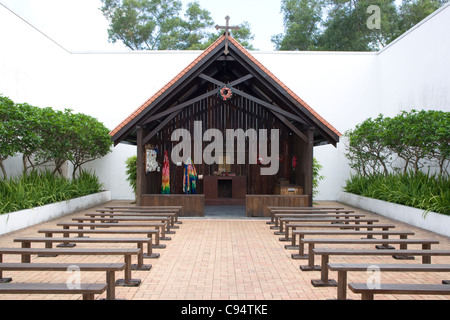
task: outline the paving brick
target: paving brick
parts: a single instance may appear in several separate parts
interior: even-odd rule
[[[117,298],[131,300],[319,300],[335,299],[336,295],[336,288],[316,288],[311,285],[311,280],[320,278],[320,272],[303,272],[299,268],[307,260],[294,260],[289,257],[292,251],[284,249],[285,242],[281,242],[266,223],[265,219],[240,219],[228,220],[197,218],[179,218],[183,222],[169,241],[161,241],[167,245],[166,249],[153,249],[161,255],[159,259],[145,259],[145,264],[152,264],[151,271],[133,271],[132,277],[142,279],[140,287],[116,287]],[[55,228],[56,224],[94,211],[97,207],[48,222],[0,236],[0,247],[20,247],[18,243],[13,242],[14,238],[25,236],[37,236],[37,230],[45,228]],[[383,223],[394,223],[397,230],[411,230],[415,233],[414,237],[436,239],[441,242],[432,248],[450,250],[450,239],[427,231],[362,210],[345,206],[369,217],[376,217]],[[382,281],[404,283],[439,283],[443,278],[450,279],[450,275],[441,273],[393,273],[382,273]],[[5,276],[12,276],[16,282],[37,282],[66,281],[68,274],[62,272],[5,272]],[[61,256],[54,258],[47,258],[32,256],[32,262],[51,262],[72,263],[107,262],[116,263],[124,261],[122,257],[108,256]],[[358,263],[400,263],[389,257],[333,257],[329,262]],[[80,299],[80,295],[0,295],[0,300]],[[384,300],[430,299],[437,300],[449,300],[448,296],[377,295],[375,299]],[[104,282],[104,274],[99,272],[82,273],[83,282]],[[94,248],[133,247],[135,245],[117,244],[80,244],[76,247]],[[368,275],[362,271],[348,274],[348,282],[365,282]],[[20,262],[20,257],[16,255],[4,255],[4,262]],[[450,257],[432,257],[432,263],[450,263]],[[360,296],[348,291],[348,298],[359,300]],[[335,202],[325,202],[327,206],[343,206]],[[418,259],[411,261],[402,261],[402,263],[419,263]],[[330,271],[330,278],[336,278],[337,274]],[[117,272],[116,279],[122,278],[123,274]],[[123,205],[123,202],[111,202],[110,204]],[[347,247],[361,248],[362,244]],[[44,246],[37,244],[32,247]],[[104,294],[97,297],[105,298]]]

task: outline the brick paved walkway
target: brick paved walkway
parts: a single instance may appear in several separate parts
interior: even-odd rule
[[[133,271],[132,277],[142,279],[140,287],[116,287],[116,297],[131,300],[317,300],[334,299],[336,295],[336,288],[316,288],[311,285],[311,280],[320,278],[320,272],[305,272],[300,270],[299,266],[308,262],[304,260],[293,260],[290,256],[293,251],[284,249],[285,242],[281,242],[265,222],[269,220],[255,219],[203,219],[185,218],[176,233],[170,235],[173,240],[161,242],[167,245],[167,249],[153,249],[161,254],[160,259],[146,259],[144,263],[153,265],[151,271]],[[71,220],[75,216],[83,216],[87,212],[92,212],[95,207],[72,215],[8,234],[0,237],[0,247],[20,247],[19,243],[14,243],[13,239],[22,236],[43,236],[36,231],[45,228],[54,228],[58,222]],[[414,238],[430,238],[439,240],[440,244],[431,248],[450,250],[450,239],[365,211],[346,206],[345,207],[378,219],[383,223],[394,223],[397,230],[411,230],[415,232]],[[383,273],[381,281],[387,282],[440,283],[442,279],[450,279],[450,274],[410,273]],[[5,272],[5,276],[12,277],[15,282],[66,282],[68,274],[64,272]],[[33,257],[32,262],[85,262],[122,262],[123,258],[107,256],[96,257],[84,255],[82,261],[76,256],[60,256],[53,258]],[[389,257],[332,257],[329,262],[394,263],[400,262]],[[16,299],[79,299],[80,295],[0,295],[0,300]],[[441,299],[448,300],[449,296],[406,296],[378,295],[375,299]],[[100,272],[82,273],[82,282],[104,282],[105,275]],[[78,244],[78,248],[130,247],[125,244]],[[366,282],[367,273],[349,273],[349,282]],[[432,257],[432,263],[450,263],[450,257]],[[6,255],[3,262],[19,262],[21,257],[14,255]],[[323,202],[319,205],[335,206],[343,204],[332,202]],[[360,299],[360,296],[348,292],[348,299]],[[420,263],[420,258],[413,261],[403,261],[400,263]],[[330,278],[336,279],[336,274],[330,271]],[[41,243],[32,247],[44,247]],[[121,278],[122,274],[117,274],[115,278]],[[118,201],[110,204],[124,204]],[[352,245],[356,248],[362,245]]]

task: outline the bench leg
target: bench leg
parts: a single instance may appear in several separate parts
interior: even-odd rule
[[[166,237],[166,235],[165,228],[163,227],[157,227],[161,234],[160,239],[161,240],[171,240],[171,238],[170,237]]]
[[[164,244],[160,244],[160,238],[159,231],[157,231],[159,232],[154,235],[155,237],[155,244],[151,246],[154,248],[158,248],[162,249],[166,248],[166,245]],[[149,235],[149,237],[152,237],[152,235]]]
[[[321,279],[317,280],[311,280],[312,285],[315,287],[336,287],[337,285],[336,281],[328,278],[329,272],[328,274],[328,269],[329,255],[322,255],[321,270]]]
[[[115,271],[109,271],[106,273],[107,291],[107,295],[106,299],[109,300],[115,300]]]
[[[1,269],[0,271],[0,283],[7,283],[12,281],[12,278],[3,278],[2,271]],[[0,254],[0,263],[4,262],[3,261],[3,256],[4,255]]]
[[[309,243],[308,250],[308,265],[304,265],[300,266],[300,269],[303,271],[319,271],[321,270],[321,266],[317,265],[314,265],[314,255],[313,248],[314,250],[314,245],[313,243]]]
[[[303,234],[299,234],[299,247],[298,245],[299,253],[297,254],[293,254],[291,255],[292,259],[306,259],[308,258],[308,254],[305,254],[304,251],[304,243],[302,242]]]
[[[31,255],[29,254],[22,254],[21,258],[21,262],[24,263],[30,263],[31,261]],[[22,248],[31,248],[31,246],[30,242],[22,242]]]
[[[140,250],[140,252],[138,255],[138,263],[132,265],[132,270],[139,270],[146,271],[150,270],[152,266],[150,265],[145,265],[143,262],[143,243],[138,243],[137,245]]]
[[[346,291],[347,287],[347,272],[345,271],[338,271],[338,281],[337,296],[337,300],[345,300],[347,299],[347,295]]]
[[[289,228],[286,223],[285,230],[285,237],[282,237],[278,239],[281,241],[290,241],[293,239],[289,238]]]
[[[82,297],[83,295],[83,300],[94,300],[94,294],[83,294]]]
[[[131,271],[132,267],[131,262],[131,255],[125,255],[124,260],[125,258],[125,275],[124,279],[120,279],[115,282],[116,286],[135,287],[139,286],[142,280],[138,279],[131,279]]]
[[[147,236],[151,239],[150,240],[147,245],[147,252],[148,253],[144,254],[144,258],[159,258],[160,256],[160,254],[158,253],[153,253],[152,250],[153,245],[152,244],[152,239],[153,239],[151,235],[149,235]]]
[[[431,255],[423,255],[422,259],[422,263],[425,264],[431,264]],[[422,250],[430,250],[431,248],[431,244],[422,244]]]
[[[374,300],[374,294],[372,293],[362,293],[361,298],[363,300]]]

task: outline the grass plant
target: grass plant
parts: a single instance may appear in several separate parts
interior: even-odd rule
[[[66,201],[75,198],[99,192],[103,189],[103,185],[99,181],[98,177],[92,173],[84,171],[76,179],[69,179],[54,174],[48,170],[42,171],[33,171],[28,174],[7,179],[0,179],[0,214],[22,210],[62,201]]]
[[[417,208],[422,209],[443,214],[450,215],[450,180],[448,176],[437,174],[427,174],[420,171],[416,173],[411,171],[406,173],[374,174],[368,176],[354,175],[346,182],[345,191],[353,194]]]

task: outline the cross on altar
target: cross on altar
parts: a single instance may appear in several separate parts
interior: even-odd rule
[[[217,30],[224,29],[226,38],[225,41],[225,49],[224,53],[227,55],[229,52],[228,47],[228,43],[229,31],[232,30],[238,30],[241,28],[237,27],[233,27],[229,26],[229,23],[230,17],[228,16],[225,17],[226,21],[226,26],[222,26],[216,25],[216,27],[215,27]]]

